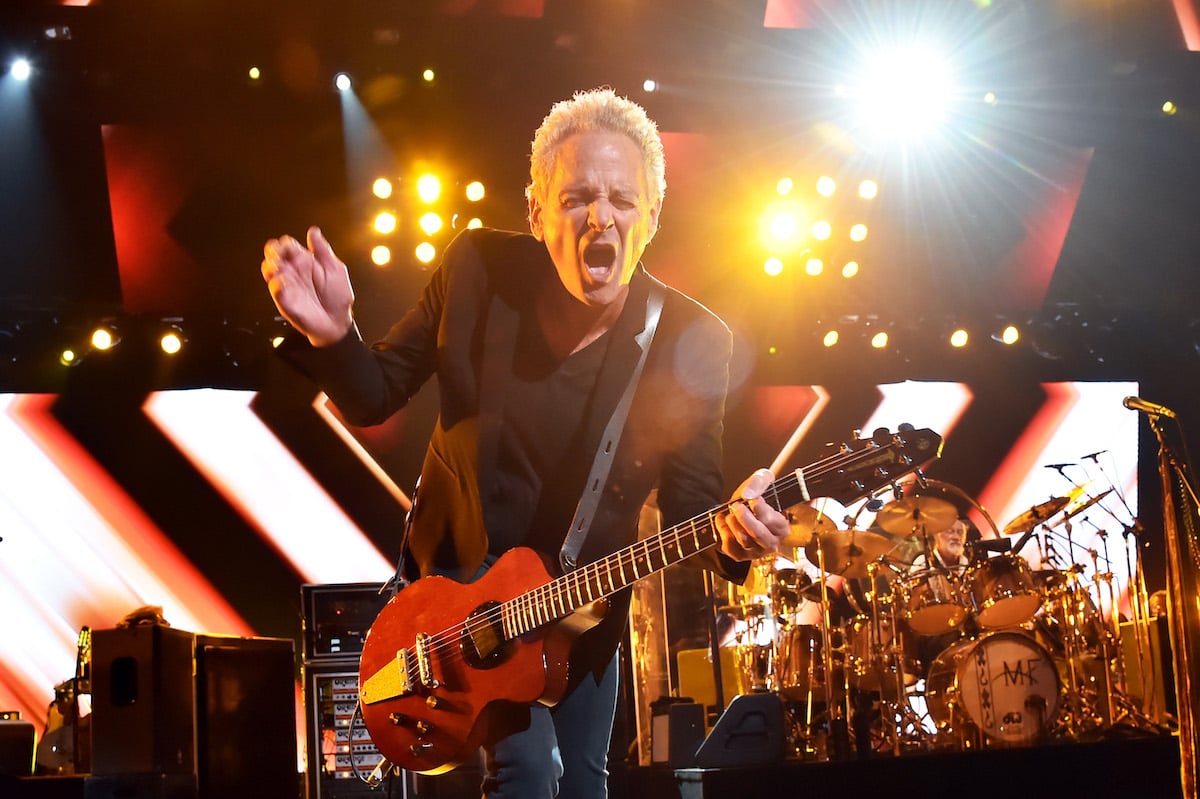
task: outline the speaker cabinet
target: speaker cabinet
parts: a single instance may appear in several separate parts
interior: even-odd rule
[[[299,774],[297,766],[295,651],[291,639],[233,637],[197,635],[195,639],[197,716],[197,772],[200,797],[212,798],[253,795],[257,799],[295,799],[299,792]]]
[[[196,709],[193,682],[193,637],[191,633],[156,625],[140,625],[131,627],[94,631],[92,639],[92,732],[93,736],[92,773],[96,775],[164,774],[195,774]]]
[[[718,768],[763,765],[780,762],[784,759],[785,751],[783,708],[778,696],[768,693],[736,696],[718,719],[707,737],[696,752],[696,765],[702,768]]]

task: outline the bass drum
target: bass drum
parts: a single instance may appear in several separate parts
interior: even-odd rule
[[[961,734],[977,732],[996,742],[1007,744],[1028,744],[1036,742],[1047,734],[1058,709],[1060,684],[1054,661],[1042,646],[1025,634],[1013,632],[998,632],[954,643],[936,658],[930,668],[925,691],[929,712],[939,729]]]

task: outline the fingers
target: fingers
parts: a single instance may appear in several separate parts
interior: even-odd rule
[[[767,469],[759,469],[744,481],[734,493],[733,501],[726,512],[717,517],[716,524],[723,552],[736,560],[745,560],[757,558],[777,552],[789,529],[786,517],[761,497],[773,481],[773,474]]]

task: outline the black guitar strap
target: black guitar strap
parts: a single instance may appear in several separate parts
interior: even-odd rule
[[[664,288],[656,281],[651,281],[646,304],[646,325],[636,339],[641,351],[638,361],[631,373],[621,398],[615,407],[603,434],[581,498],[559,554],[559,563],[564,572],[572,571],[576,566],[578,557],[589,530],[605,486],[638,382],[656,330],[664,300]]]

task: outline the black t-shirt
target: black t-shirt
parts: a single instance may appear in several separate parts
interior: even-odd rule
[[[500,504],[489,515],[489,551],[496,556],[515,546],[528,546],[556,558],[576,508],[595,453],[583,451],[583,420],[612,335],[610,330],[582,350],[557,360],[532,325],[522,325],[517,338],[514,369],[503,400],[503,422],[498,443],[496,479]]]

